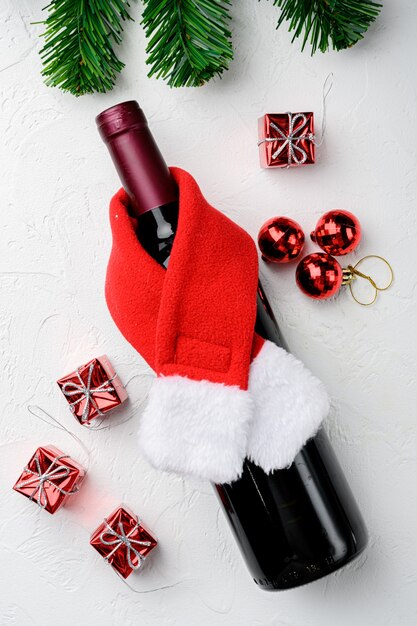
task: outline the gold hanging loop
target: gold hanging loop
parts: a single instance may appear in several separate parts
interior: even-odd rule
[[[342,285],[348,285],[353,299],[359,304],[363,306],[370,306],[376,301],[378,292],[387,290],[392,284],[394,279],[394,275],[392,267],[388,261],[384,257],[377,255],[367,255],[359,260],[355,265],[348,265],[347,268],[343,268],[343,276]],[[382,287],[378,286],[372,277],[363,273],[357,269],[362,262],[370,258],[375,258],[380,260],[388,267],[390,274],[390,279],[387,285]],[[374,296],[372,300],[368,302],[364,302],[360,300],[355,296],[352,285],[353,281],[358,277],[363,278],[369,282],[374,289]]]

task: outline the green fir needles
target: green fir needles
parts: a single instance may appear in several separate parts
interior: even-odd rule
[[[174,87],[185,86],[199,86],[226,70],[233,56],[231,41],[231,33],[227,27],[230,17],[228,11],[230,0],[144,0],[143,24],[149,41],[147,48],[148,58],[146,62],[152,66],[148,75],[165,78],[169,85]]]
[[[113,49],[121,42],[124,21],[130,19],[128,0],[51,0],[46,9],[48,15],[45,21],[44,46],[40,52],[43,64],[43,74],[47,85],[58,87],[77,96],[95,92],[105,92],[112,89],[118,74],[124,66]],[[146,50],[150,67],[149,75],[165,79],[171,87],[198,86],[223,73],[228,67],[233,57],[229,19],[230,0],[143,0],[144,8],[142,19],[148,41]],[[310,42],[312,54],[318,50],[324,52],[330,48],[340,50],[351,46],[361,39],[380,11],[381,5],[371,0],[272,0],[282,10],[278,23],[289,22],[289,30],[294,32],[293,40],[301,36],[303,49]]]
[[[44,35],[45,44],[40,54],[44,65],[42,73],[48,86],[56,86],[77,96],[95,92],[105,92],[113,88],[117,75],[124,66],[115,54],[113,46],[121,42],[122,22],[130,18],[128,11],[129,3],[125,0],[52,0],[47,7],[48,16],[44,23],[46,27]]]
[[[333,49],[340,50],[353,46],[356,42],[363,38],[366,31],[379,14],[382,5],[370,0],[274,0],[274,4],[283,10],[278,22],[278,27],[285,21],[289,21],[289,30],[294,32],[293,40],[302,35],[302,50],[309,40],[311,46],[311,53],[314,54],[318,49],[323,52],[327,51],[331,44]]]

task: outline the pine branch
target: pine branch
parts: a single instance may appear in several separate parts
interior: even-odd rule
[[[233,56],[231,33],[226,26],[230,17],[228,10],[231,0],[144,0],[145,7],[142,20],[149,42],[146,50],[148,54],[147,63],[151,65],[149,76],[154,75],[166,79],[169,85],[174,87],[187,86],[199,86],[226,70]]]
[[[362,39],[370,25],[379,14],[382,5],[371,0],[274,0],[274,4],[282,9],[277,28],[287,19],[290,23],[289,30],[294,32],[293,41],[298,37],[303,36],[302,51],[309,40],[311,45],[311,54],[315,53],[318,49],[324,52],[328,50],[331,44],[333,49],[338,50],[350,47]]]
[[[122,22],[131,18],[128,12],[129,4],[128,0],[52,0],[46,8],[49,14],[44,22],[46,29],[44,34],[45,44],[40,53],[44,65],[42,73],[48,86],[56,86],[77,96],[95,92],[105,92],[113,88],[117,74],[125,67],[115,54],[113,46],[121,42]]]

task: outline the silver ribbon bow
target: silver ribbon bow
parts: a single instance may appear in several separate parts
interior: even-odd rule
[[[119,533],[109,525],[106,519],[105,520],[106,529],[100,534],[100,541],[105,545],[114,546],[113,550],[104,559],[108,561],[120,547],[125,546],[127,551],[127,558],[129,566],[134,570],[138,570],[145,558],[133,545],[144,546],[148,547],[151,546],[151,542],[131,538],[131,535],[139,529],[140,525],[139,520],[126,535],[122,521],[119,521],[118,525]],[[132,563],[132,554],[137,557],[138,561],[136,565]],[[106,540],[103,535],[109,535],[115,538],[114,539]]]
[[[304,128],[308,121],[306,116],[302,113],[293,114],[287,111],[289,125],[287,134],[278,126],[273,121],[269,125],[278,133],[279,137],[268,137],[263,139],[258,142],[258,146],[265,142],[283,142],[272,155],[273,160],[277,158],[288,145],[288,168],[293,163],[297,165],[301,165],[305,163],[307,159],[307,152],[297,144],[301,141],[306,140],[314,142],[316,136],[312,133],[305,133],[299,134]],[[294,127],[299,119],[302,123],[295,132]]]
[[[90,406],[91,404],[97,412],[98,416],[102,417],[104,414],[99,408],[94,396],[95,393],[106,392],[111,392],[115,391],[114,387],[111,384],[114,379],[114,377],[106,381],[99,386],[94,388],[91,387],[91,382],[93,371],[95,366],[95,362],[90,364],[87,379],[87,383],[85,384],[80,374],[81,367],[77,369],[77,376],[80,384],[70,381],[66,382],[62,387],[62,391],[66,397],[71,397],[75,395],[81,394],[81,397],[70,404],[71,411],[75,414],[75,406],[84,400],[86,400],[81,419],[82,423],[87,422],[89,418]]]
[[[41,508],[45,509],[48,503],[45,487],[45,483],[49,483],[63,495],[71,495],[79,490],[67,491],[63,489],[54,482],[59,479],[68,477],[71,471],[70,468],[64,465],[56,465],[62,458],[68,458],[66,454],[56,457],[50,464],[46,471],[42,473],[39,457],[38,455],[33,458],[36,466],[36,472],[28,467],[24,467],[24,472],[32,474],[31,477],[22,481],[17,484],[17,488],[21,488],[34,485],[34,489],[29,498],[37,503]],[[35,496],[39,491],[39,497],[35,500]]]

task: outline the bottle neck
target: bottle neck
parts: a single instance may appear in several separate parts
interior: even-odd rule
[[[175,182],[150,131],[145,115],[136,101],[128,101],[114,106],[102,112],[96,119],[100,134],[107,146],[123,186],[130,198],[132,216],[137,217],[151,210],[177,201],[178,195],[178,190]]]
[[[166,269],[168,265],[170,258],[178,223],[178,203],[174,202],[155,208],[140,215],[137,219],[136,235],[143,248],[147,251],[150,256]]]

